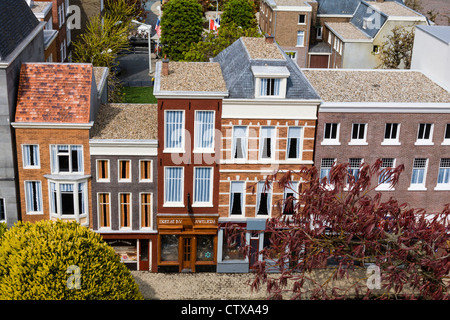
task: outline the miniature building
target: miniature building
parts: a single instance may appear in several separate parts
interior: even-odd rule
[[[255,254],[267,244],[264,237],[266,219],[284,214],[292,214],[284,209],[283,202],[291,191],[278,187],[274,182],[270,188],[264,188],[264,179],[276,170],[298,169],[302,165],[313,166],[313,157],[314,139],[318,107],[320,103],[319,97],[293,60],[288,57],[278,45],[265,38],[244,38],[239,39],[212,60],[220,64],[229,94],[223,101],[223,108],[221,121],[222,135],[222,155],[220,163],[219,206],[219,224],[218,259],[217,272],[248,272],[255,262],[263,258]],[[251,248],[250,260],[239,251],[240,242],[239,238],[233,240],[234,247],[229,247],[226,226],[231,223],[241,226],[245,233],[246,242]],[[298,181],[292,181],[292,189],[298,188]]]
[[[132,270],[144,270],[157,271],[156,257],[157,249],[156,207],[157,193],[157,110],[156,105],[109,104],[101,106],[97,117],[92,129],[89,142],[90,148],[92,184],[92,229],[101,234],[107,243],[111,245],[124,263]]]
[[[218,197],[219,175],[220,135],[222,111],[222,99],[228,94],[219,63],[172,62],[165,59],[156,65],[154,94],[158,99],[158,203],[157,210],[158,244],[158,271],[215,271],[217,262],[216,252],[219,203]]]
[[[352,173],[357,178],[361,162],[372,164],[379,158],[383,161],[383,168],[395,167],[403,163],[405,170],[401,175],[399,182],[394,188],[390,188],[390,181],[373,181],[374,185],[384,182],[374,190],[381,192],[386,199],[392,196],[401,203],[407,203],[410,208],[423,208],[430,213],[441,211],[448,200],[450,193],[450,93],[419,72],[407,70],[304,70],[304,73],[319,94],[323,102],[320,107],[319,111],[315,150],[315,164],[323,177],[328,175],[334,163],[350,163]]]
[[[19,204],[17,174],[17,160],[14,131],[9,124],[14,121],[21,64],[25,62],[44,62],[44,43],[43,30],[45,23],[37,20],[32,11],[24,0],[1,0],[0,5],[1,16],[0,23],[0,131],[0,143],[1,147],[0,158],[0,222],[6,222],[9,228],[20,219],[21,214]]]
[[[15,119],[12,125],[15,130],[19,185],[22,220],[34,222],[39,220],[60,219],[71,221],[76,221],[85,226],[92,226],[91,209],[91,170],[89,150],[89,133],[98,110],[101,95],[97,90],[106,86],[99,81],[107,77],[102,77],[96,82],[93,65],[89,64],[68,64],[24,63],[21,70]]]

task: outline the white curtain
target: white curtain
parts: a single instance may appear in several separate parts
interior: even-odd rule
[[[50,194],[51,200],[50,198],[51,213],[57,213],[56,202],[56,196],[57,198],[56,191],[56,184],[52,182],[50,184]]]
[[[281,79],[277,79],[279,78],[273,80],[275,81],[273,82],[274,86],[274,95],[277,96],[280,94],[280,85]]]
[[[247,153],[247,127],[245,126],[235,126],[233,129],[233,158],[245,158]]]
[[[261,78],[260,83],[261,90],[260,91],[260,96],[266,96],[267,94],[268,79],[266,78]]]
[[[74,151],[76,151],[77,157],[78,170],[74,172],[83,172],[83,157],[82,146],[80,145],[73,145],[75,146],[71,146],[71,150]],[[73,162],[73,159],[72,160]],[[73,168],[72,169],[73,171]]]
[[[213,149],[214,145],[214,111],[197,111],[196,114],[195,124],[196,128],[195,133],[195,147],[203,149]]]
[[[211,198],[212,176],[211,171],[212,173],[212,168],[195,168],[194,179],[194,188],[195,186],[194,195],[194,202],[204,202],[206,203],[211,202]]]
[[[267,209],[267,214],[271,213],[270,212],[271,198],[272,189],[271,191],[271,186],[265,186],[265,182],[258,182],[257,187],[257,197],[256,212],[259,213],[261,205],[265,205]],[[264,194],[266,198],[266,203],[262,203],[262,199],[264,199]]]
[[[182,132],[183,124],[183,111],[166,111],[166,139],[165,144],[166,148],[182,148],[182,138],[183,130]]]
[[[57,163],[57,146],[55,145],[51,145],[51,169],[52,173],[56,173],[58,171],[57,168],[58,164]]]
[[[244,198],[245,194],[244,190],[245,182],[241,181],[233,181],[231,182],[230,191],[230,213],[233,213],[233,207],[235,199],[234,198],[236,194],[240,194],[240,203],[241,213],[243,212]]]
[[[289,127],[288,132],[288,153],[289,157],[292,155],[290,151],[291,151],[291,148],[294,148],[295,159],[300,157],[300,146],[301,140],[302,128],[300,127]]]
[[[165,202],[182,202],[182,167],[169,167],[165,169]]]
[[[86,213],[85,210],[85,187],[86,183],[84,182],[78,184],[78,192],[79,214],[82,214]]]

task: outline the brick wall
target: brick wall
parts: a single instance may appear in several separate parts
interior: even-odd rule
[[[321,112],[319,116],[316,141],[315,162],[316,166],[320,168],[322,158],[336,158],[338,163],[346,163],[349,158],[361,158],[369,164],[373,164],[377,158],[396,158],[396,166],[404,163],[405,171],[401,174],[399,183],[394,190],[382,192],[385,198],[392,196],[402,203],[407,202],[412,208],[425,208],[428,212],[441,211],[444,204],[449,202],[450,196],[450,191],[439,191],[435,190],[440,161],[441,158],[450,158],[450,145],[442,145],[446,124],[450,122],[450,118],[448,114],[375,113],[341,113]],[[426,191],[409,191],[414,158],[428,158],[428,167],[426,173]],[[367,145],[349,145],[352,123],[368,123],[367,136]],[[340,145],[322,145],[325,123],[340,123]],[[433,123],[433,145],[427,145],[421,146],[415,145],[419,123]],[[385,123],[400,123],[399,139],[400,145],[381,145],[384,138]]]
[[[35,129],[15,128],[18,165],[20,204],[21,202],[22,218],[23,221],[37,222],[37,221],[50,219],[49,212],[49,189],[48,180],[43,176],[51,174],[50,149],[50,144],[75,144],[83,146],[83,162],[84,174],[90,174],[90,173],[89,130],[85,129]],[[27,215],[25,201],[24,180],[40,180],[42,186],[43,214],[35,215]],[[40,169],[23,169],[22,144],[39,144]],[[88,195],[89,219],[89,224],[92,229],[91,202],[91,184],[89,178],[87,194]]]
[[[285,171],[291,169],[299,169],[301,165],[309,165],[313,159],[313,151],[316,121],[314,120],[278,120],[256,119],[249,120],[227,119],[222,119],[222,160],[220,168],[219,205],[219,217],[229,217],[230,193],[230,185],[231,181],[245,181],[246,194],[244,203],[245,209],[244,217],[255,217],[256,213],[256,183],[264,179],[276,170],[280,170]],[[232,158],[232,127],[235,125],[247,125],[249,134],[248,143],[248,160],[243,163],[225,163]],[[268,163],[258,162],[259,154],[259,134],[261,126],[276,126],[275,161],[272,163]],[[299,126],[303,127],[302,156],[302,160],[286,160],[286,155],[288,131],[288,126]],[[275,184],[272,191],[272,217],[280,214],[279,202],[283,200],[283,194],[284,190]]]

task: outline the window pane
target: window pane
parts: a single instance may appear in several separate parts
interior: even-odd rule
[[[440,165],[438,175],[438,183],[441,184],[449,184],[450,182],[450,158],[444,158],[440,160]]]
[[[233,129],[233,157],[236,159],[241,159],[246,157],[246,153],[247,143],[246,145],[247,137],[247,127],[245,126],[235,126]]]
[[[97,169],[98,179],[109,179],[109,174],[108,161],[106,160],[98,160],[97,163]]]
[[[259,182],[257,187],[258,191],[257,196],[257,214],[260,215],[268,215],[270,211],[271,199],[271,188],[267,187],[266,187],[264,182]]]
[[[128,193],[123,193],[121,194],[120,195],[120,209],[119,207],[120,213],[120,217],[121,227],[131,227],[130,214],[131,205],[130,200],[130,194]]]
[[[110,225],[110,199],[109,194],[105,193],[101,193],[98,197],[99,197],[98,202],[99,200],[99,213],[100,227],[109,227]]]
[[[150,227],[151,225],[151,194],[145,193],[141,195],[141,227]]]
[[[446,124],[445,137],[445,139],[450,139],[450,124]]]
[[[119,179],[123,179],[126,180],[130,179],[131,174],[130,169],[131,169],[129,160],[123,160],[119,161]]]
[[[391,181],[391,177],[387,177],[387,173],[389,173],[385,169],[392,168],[394,167],[394,163],[395,159],[393,158],[382,158],[382,164],[380,168],[381,172],[382,171],[379,177],[378,182],[381,183],[389,184]]]
[[[355,179],[355,181],[357,181],[359,176],[360,166],[361,166],[362,158],[350,158],[349,161],[349,167],[348,171],[350,175],[352,175]]]
[[[142,160],[140,163],[140,179],[143,180],[150,180],[151,178],[151,161],[147,160]]]
[[[302,128],[300,127],[290,127],[288,130],[288,158],[292,159],[293,158],[300,158],[300,150],[301,136]]]
[[[182,148],[183,122],[183,111],[166,111],[166,135],[165,140],[166,148]]]
[[[84,182],[78,184],[78,204],[79,214],[85,214],[86,212],[85,207],[86,207],[85,203],[86,197],[86,183]]]
[[[39,181],[26,181],[25,184],[26,207],[26,212],[41,212],[42,208],[41,207],[42,195],[41,182]]]
[[[182,193],[182,168],[174,167],[165,168],[165,202],[181,202],[182,196],[181,191]]]
[[[213,261],[214,259],[214,240],[213,236],[197,236],[197,261]]]
[[[242,240],[240,235],[232,236],[232,238],[227,240],[227,236],[224,230],[224,234],[222,248],[222,258],[224,261],[229,260],[243,260],[245,259],[245,255],[241,249],[241,248],[244,244]],[[227,241],[230,240],[229,242]]]
[[[244,182],[237,181],[233,181],[232,183],[231,181],[230,194],[230,214],[235,215],[240,215],[244,212],[243,211],[244,189]]]
[[[212,168],[195,168],[195,173],[194,180],[195,178],[194,202],[200,202],[207,203],[211,202],[212,174],[211,176]]]
[[[61,206],[61,210],[62,210],[61,214],[68,215],[73,215],[75,214],[74,201],[74,195],[73,184],[60,184],[60,190]]]
[[[5,210],[5,199],[1,198],[0,199],[0,221],[4,221],[6,219]]]
[[[416,158],[418,159],[414,159],[412,175],[411,182],[411,184],[420,184],[424,183],[425,168],[426,166],[427,159],[423,158]]]
[[[161,261],[178,261],[178,236],[176,235],[161,235]]]
[[[329,175],[332,167],[335,161],[335,159],[333,158],[324,158],[321,160],[320,179],[322,179],[326,176],[329,181]]]
[[[214,149],[214,111],[196,111],[195,128],[195,148],[206,149]]]
[[[272,127],[261,127],[260,138],[260,157],[263,158],[271,158],[272,156],[272,142],[274,137],[275,129]]]

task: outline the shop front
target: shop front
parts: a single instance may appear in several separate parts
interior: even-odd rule
[[[218,216],[208,216],[196,217],[198,216],[180,216],[158,217],[159,244],[158,267],[158,272],[215,272],[217,263],[217,238]]]

